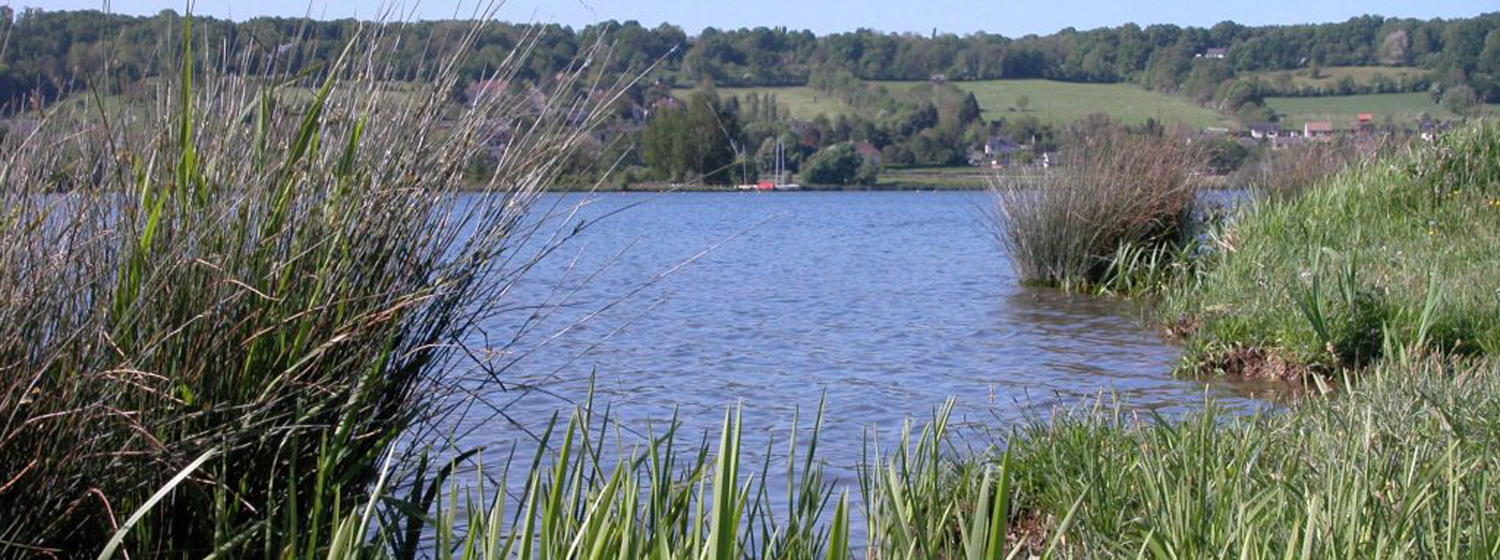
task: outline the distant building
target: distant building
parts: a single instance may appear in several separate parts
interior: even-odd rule
[[[860,142],[855,145],[855,151],[864,161],[873,165],[880,165],[882,160],[882,155],[879,149],[868,142]]]
[[[1304,124],[1303,133],[1303,137],[1310,141],[1315,141],[1331,139],[1334,133],[1333,123],[1330,121],[1309,121]]]
[[[1424,119],[1419,125],[1419,134],[1422,140],[1428,142],[1432,142],[1436,140],[1438,129],[1437,124],[1430,120]]]
[[[684,103],[675,97],[670,96],[666,96],[656,100],[652,105],[650,113],[655,114],[684,107]]]
[[[1281,130],[1279,123],[1256,123],[1249,126],[1251,137],[1257,140],[1262,140],[1274,138],[1280,136]]]
[[[984,150],[987,155],[992,155],[1013,154],[1022,150],[1024,148],[1019,144],[1002,135],[997,135],[992,137],[986,142]]]
[[[1209,48],[1203,53],[1197,55],[1196,58],[1223,59],[1227,57],[1227,48]]]
[[[1003,135],[997,135],[989,138],[984,145],[982,154],[976,153],[970,159],[972,164],[978,166],[1002,167],[1011,164],[1014,156],[1022,152],[1026,148]]]
[[[948,75],[940,73],[936,73],[931,75],[929,79],[932,83],[946,83],[948,80]]]
[[[1376,124],[1372,113],[1358,113],[1355,124],[1357,132],[1364,133],[1374,132],[1376,128]]]

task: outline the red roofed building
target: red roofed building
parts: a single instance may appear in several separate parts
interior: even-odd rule
[[[1331,139],[1334,132],[1332,121],[1309,121],[1304,124],[1303,136],[1309,140]]]
[[[879,149],[868,142],[860,142],[855,145],[855,152],[862,157],[865,161],[875,165],[880,165],[882,155]]]

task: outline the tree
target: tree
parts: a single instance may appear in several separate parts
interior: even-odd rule
[[[982,110],[975,96],[970,91],[965,97],[959,109],[957,117],[957,121],[961,126],[980,121],[982,116]]]
[[[878,177],[879,165],[859,154],[853,143],[841,143],[829,147],[816,154],[803,165],[802,181],[811,184],[830,185],[873,184]]]
[[[1015,103],[1017,110],[1022,112],[1026,112],[1030,105],[1031,101],[1028,95],[1021,94],[1016,98]]]
[[[1459,85],[1461,86],[1451,87],[1443,94],[1442,103],[1445,108],[1454,113],[1462,115],[1466,114],[1480,104],[1480,98],[1474,89],[1466,85]]]
[[[1410,42],[1407,32],[1403,29],[1399,29],[1387,35],[1382,42],[1379,51],[1379,58],[1381,63],[1390,66],[1400,66],[1408,63]]]
[[[1500,74],[1500,28],[1496,28],[1488,33],[1484,42],[1484,46],[1480,56],[1479,71],[1494,74]]]
[[[665,109],[649,122],[641,140],[643,160],[662,178],[673,182],[700,180],[709,184],[729,184],[735,176],[733,164],[739,155],[736,149],[742,141],[741,129],[737,115],[721,103],[716,93],[711,90],[701,90],[692,94],[684,106]]]

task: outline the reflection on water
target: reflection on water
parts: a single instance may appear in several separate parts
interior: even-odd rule
[[[684,193],[667,195],[601,221],[537,269],[514,293],[515,302],[534,302],[561,292],[571,294],[516,347],[524,350],[549,341],[501,374],[509,381],[546,390],[517,398],[506,413],[519,425],[538,430],[567,399],[583,400],[595,376],[595,401],[611,403],[615,417],[631,428],[667,421],[677,410],[690,435],[715,430],[727,406],[744,403],[746,451],[762,449],[799,407],[806,417],[826,394],[827,414],[822,450],[837,475],[858,462],[867,428],[889,434],[908,418],[925,418],[948,398],[956,398],[955,421],[980,421],[1002,427],[1093,396],[1116,394],[1129,405],[1171,413],[1195,408],[1211,395],[1232,406],[1255,406],[1224,386],[1174,378],[1170,372],[1181,354],[1158,333],[1142,327],[1139,310],[1119,303],[1021,287],[980,220],[985,193]],[[524,435],[516,424],[490,421],[465,437],[464,445],[503,448]],[[647,200],[648,194],[601,194],[582,212],[587,219]],[[504,313],[483,326],[490,337],[514,331],[531,313]],[[715,249],[657,282],[651,279],[715,245]],[[644,290],[612,307],[618,297],[650,283]],[[513,395],[489,395],[496,402],[510,401]],[[569,326],[605,308],[578,327]]]

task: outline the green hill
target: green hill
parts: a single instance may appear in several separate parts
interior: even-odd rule
[[[1435,119],[1447,119],[1458,117],[1440,105],[1433,102],[1429,93],[1377,94],[1321,97],[1266,97],[1266,105],[1282,116],[1282,122],[1288,127],[1300,127],[1308,120],[1331,120],[1339,127],[1350,127],[1359,113],[1371,113],[1377,122],[1384,122],[1388,117],[1398,124],[1409,124],[1418,122],[1423,112]],[[1495,112],[1494,106],[1490,106],[1489,112]]]
[[[1061,82],[1046,80],[994,80],[954,83],[957,87],[974,94],[982,109],[986,120],[1031,115],[1046,123],[1063,124],[1072,122],[1094,113],[1103,113],[1128,124],[1139,124],[1150,118],[1169,123],[1180,122],[1198,128],[1218,126],[1235,127],[1232,120],[1181,97],[1146,90],[1132,84],[1098,84]],[[882,82],[893,89],[911,87],[920,82]],[[1024,112],[1016,106],[1023,95],[1030,101]]]
[[[1375,83],[1379,78],[1383,77],[1398,85],[1411,83],[1424,78],[1429,78],[1432,72],[1426,69],[1407,67],[1363,66],[1320,68],[1315,78],[1311,69],[1256,72],[1252,75],[1274,85],[1285,84],[1297,89],[1310,88],[1333,90],[1337,88],[1339,82],[1345,78],[1352,80],[1356,86],[1367,86]]]
[[[958,88],[974,94],[987,120],[1033,116],[1045,123],[1060,124],[1070,123],[1094,113],[1103,113],[1129,124],[1139,124],[1152,117],[1164,122],[1181,122],[1197,128],[1217,126],[1234,126],[1233,121],[1181,97],[1148,91],[1131,84],[1093,84],[1061,82],[1045,80],[994,80],[954,83]],[[807,87],[761,87],[757,88],[717,88],[720,96],[775,95],[780,105],[790,110],[793,118],[808,119],[821,115],[832,117],[849,112],[851,108],[836,97]],[[877,82],[899,93],[927,82]],[[1025,111],[1016,107],[1021,96],[1027,97],[1029,102]],[[674,95],[684,99],[690,90],[677,90]]]
[[[779,106],[789,110],[794,119],[811,119],[821,115],[832,117],[849,112],[851,108],[837,97],[809,87],[776,87],[716,88],[721,98],[738,97],[743,99],[753,93],[762,96],[774,95]],[[686,100],[693,90],[687,89],[673,90],[673,96],[681,100]]]

